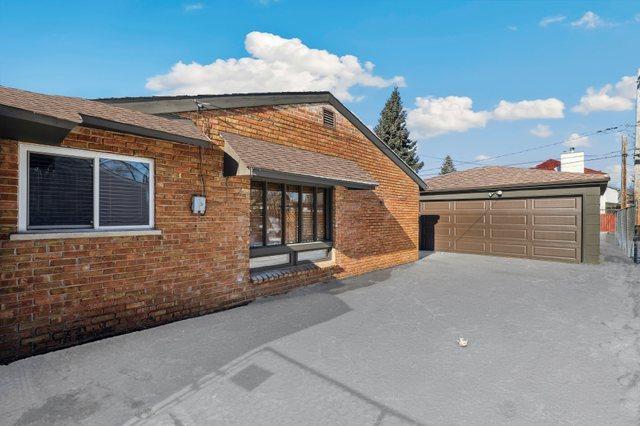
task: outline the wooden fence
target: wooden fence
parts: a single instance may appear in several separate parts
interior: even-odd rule
[[[616,215],[612,213],[600,213],[600,232],[616,232]]]

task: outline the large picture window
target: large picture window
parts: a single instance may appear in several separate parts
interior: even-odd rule
[[[153,227],[153,161],[148,159],[107,154],[91,151],[26,144],[20,144],[19,231],[38,230],[103,229],[141,229]]]
[[[253,181],[251,185],[250,238],[250,247],[258,247],[319,241],[325,241],[327,237],[327,221],[329,217],[326,210],[326,201],[328,197],[329,188],[274,183],[259,181]]]
[[[263,184],[260,182],[251,182],[250,199],[250,247],[258,247],[263,245],[264,213],[264,197]]]
[[[268,183],[266,193],[266,221],[267,225],[266,232],[266,245],[281,245],[283,240],[282,225],[282,218],[283,214],[282,210],[283,204],[283,186],[279,184]]]

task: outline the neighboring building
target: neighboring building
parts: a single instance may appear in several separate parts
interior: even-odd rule
[[[576,152],[572,147],[569,152],[561,154],[561,160],[549,159],[533,167],[536,169],[548,170],[599,175],[606,175],[606,173],[601,171],[584,167],[584,162],[585,156],[583,152]],[[611,186],[607,186],[605,191],[600,198],[600,212],[603,213],[614,211],[620,208],[620,203],[619,190]]]
[[[600,211],[602,214],[607,213],[613,213],[620,208],[620,191],[616,188],[612,187],[608,185],[604,193],[600,198]]]
[[[607,175],[559,172],[555,171],[506,167],[482,167],[435,177],[425,181],[429,188],[420,195],[420,249],[573,262],[597,263],[599,259],[599,199],[609,179]]]
[[[265,296],[334,277],[344,277],[417,260],[419,189],[427,189],[421,179],[329,92],[115,99],[96,101],[38,94],[0,86],[0,254],[0,358],[9,359],[229,308]]]

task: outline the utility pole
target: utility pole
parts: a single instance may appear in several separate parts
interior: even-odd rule
[[[626,166],[627,162],[627,138],[625,134],[621,134],[621,181],[620,204],[620,209],[627,209],[627,170]]]
[[[634,259],[635,263],[640,263],[640,180],[640,69],[638,69],[636,87],[636,108],[635,131],[634,167],[634,204],[636,213],[635,222],[635,229],[634,244],[635,242]]]

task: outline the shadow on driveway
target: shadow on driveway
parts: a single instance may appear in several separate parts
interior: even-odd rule
[[[223,312],[185,320],[21,360],[0,368],[0,415],[3,424],[66,424],[70,423],[109,424],[121,423],[147,410],[159,401],[192,384],[241,356],[263,345],[337,317],[350,311],[350,307],[322,286],[316,285],[285,295],[259,300],[246,306]]]
[[[270,347],[265,347],[246,355],[184,389],[140,415],[127,422],[126,426],[168,424],[183,425],[216,424],[276,424],[286,409],[286,424],[312,424],[321,419],[323,424],[365,424],[380,425],[393,424],[420,425],[417,421],[318,371]]]

